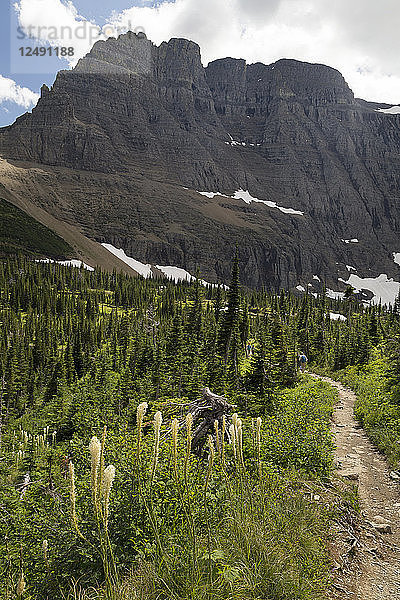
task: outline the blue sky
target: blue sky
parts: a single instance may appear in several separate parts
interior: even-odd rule
[[[12,80],[18,87],[27,88],[36,94],[40,94],[40,88],[44,83],[51,86],[54,81],[57,71],[61,69],[70,68],[67,61],[55,57],[51,64],[40,73],[36,73],[34,69],[30,69],[30,62],[20,60],[16,70],[11,62],[11,54],[22,42],[16,42],[14,33],[17,22],[17,14],[13,7],[14,1],[3,0],[0,4],[0,38],[1,42],[0,63],[0,75],[4,78]],[[143,2],[139,0],[115,0],[111,2],[107,0],[74,0],[73,4],[80,15],[102,27],[108,21],[113,12],[119,13],[133,6],[142,6]],[[15,119],[33,106],[33,101],[29,106],[23,105],[11,100],[4,99],[1,95],[2,86],[0,81],[0,127],[13,123]],[[11,95],[18,97],[16,93],[11,88]],[[154,3],[150,1],[145,4],[150,7]]]
[[[28,88],[34,91],[38,92],[43,83],[51,84],[54,79],[55,73],[44,74],[37,75],[29,73],[16,74],[11,71],[10,58],[10,47],[11,33],[10,28],[12,7],[8,2],[0,3],[0,37],[1,41],[0,62],[0,73],[3,77],[12,79],[17,85]],[[25,108],[28,108],[11,101],[3,100],[0,104],[0,126],[6,125],[14,121],[16,117],[23,113]]]
[[[244,58],[249,62],[259,61],[269,64],[283,57],[327,64],[340,70],[358,97],[390,104],[400,104],[400,4],[397,0],[331,0],[46,0],[6,0],[0,0],[0,127],[9,124],[36,103],[41,84],[51,85],[58,69],[72,68],[77,60],[90,50],[93,41],[87,36],[82,40],[76,32],[78,27],[86,26],[90,31],[96,26],[112,25],[115,31],[142,27],[152,41],[158,44],[173,37],[184,37],[198,42],[202,50],[203,63],[226,56]],[[21,43],[16,37],[17,26],[58,31],[67,24],[76,35],[68,44],[74,47],[74,58],[69,60],[20,57],[17,50]],[[40,45],[57,46],[60,42],[46,32]],[[11,15],[15,21],[11,27]],[[102,32],[102,40],[108,36]]]

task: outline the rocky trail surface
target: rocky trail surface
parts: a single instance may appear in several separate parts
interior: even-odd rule
[[[333,426],[336,442],[335,458],[338,475],[357,484],[361,511],[361,519],[356,529],[355,537],[350,542],[352,551],[347,553],[354,556],[353,566],[348,570],[341,568],[335,587],[340,594],[340,598],[351,598],[355,600],[400,600],[400,476],[392,470],[383,456],[370,440],[354,416],[355,394],[343,385],[328,378],[321,378],[339,391],[339,401],[333,414]]]

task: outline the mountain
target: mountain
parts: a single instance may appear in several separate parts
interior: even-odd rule
[[[199,45],[187,40],[173,39],[157,47],[145,37],[130,33],[98,42],[73,70],[59,72],[52,89],[43,86],[37,107],[0,132],[2,196],[21,207],[23,202],[83,236],[73,246],[81,258],[87,259],[83,242],[112,244],[143,263],[172,265],[196,272],[209,281],[227,281],[236,243],[240,249],[243,282],[250,286],[318,289],[318,277],[334,289],[343,289],[352,269],[362,278],[374,278],[382,273],[397,279],[400,274],[392,254],[400,251],[400,116],[387,105],[357,100],[340,73],[330,67],[284,59],[269,65],[228,58],[215,61],[203,68]],[[102,265],[107,251],[98,244],[99,258],[92,247],[92,262]]]

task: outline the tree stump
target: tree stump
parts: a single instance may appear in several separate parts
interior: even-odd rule
[[[202,389],[202,397],[189,405],[187,413],[192,415],[193,421],[192,451],[197,455],[201,455],[204,446],[208,435],[211,435],[216,444],[216,437],[215,422],[218,421],[219,442],[222,438],[223,420],[225,416],[225,437],[230,443],[229,428],[231,421],[230,416],[236,406],[230,404],[225,397],[212,393],[208,387]],[[185,426],[185,419],[180,422],[181,427]]]

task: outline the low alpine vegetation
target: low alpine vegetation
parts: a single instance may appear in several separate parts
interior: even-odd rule
[[[298,355],[326,369],[367,362],[382,333],[379,324],[389,317],[382,309],[365,309],[352,301],[340,305],[321,297],[278,295],[241,290],[236,256],[229,291],[220,286],[204,288],[199,282],[175,284],[161,280],[145,280],[21,260],[8,260],[0,265],[0,351],[0,595],[6,599],[56,600],[60,598],[105,599],[188,599],[286,600],[323,598],[331,580],[327,538],[333,508],[304,491],[331,477],[333,444],[329,423],[336,397],[330,387],[299,372]],[[347,313],[347,322],[330,321],[329,311]]]

